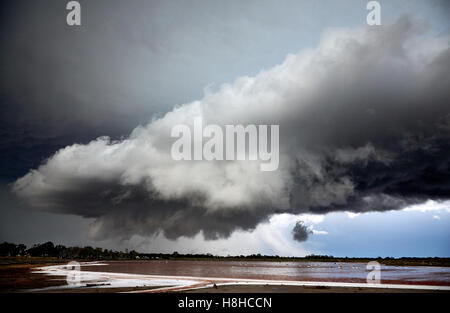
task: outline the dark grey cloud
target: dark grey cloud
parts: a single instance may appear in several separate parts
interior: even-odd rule
[[[64,215],[30,210],[26,207],[20,206],[11,194],[7,190],[5,182],[0,182],[0,237],[2,241],[22,243],[30,247],[34,244],[41,242],[53,241],[59,243],[73,246],[83,244],[96,246],[99,245],[103,247],[106,243],[100,243],[88,237],[89,227],[92,220],[73,215]]]
[[[306,241],[308,238],[309,234],[313,233],[311,232],[313,231],[309,230],[307,226],[302,223],[304,222],[298,221],[292,230],[293,237],[295,241],[301,242]]]
[[[179,106],[164,116],[134,130],[130,136],[118,141],[103,137],[83,145],[72,145],[58,151],[39,167],[16,181],[13,188],[14,192],[29,205],[40,209],[95,218],[90,230],[92,238],[118,237],[128,238],[134,234],[151,235],[162,231],[167,238],[194,235],[201,231],[208,240],[228,236],[236,229],[250,230],[275,213],[325,213],[335,211],[359,212],[393,210],[429,199],[450,199],[450,111],[449,72],[450,54],[448,38],[426,35],[427,24],[408,18],[402,18],[392,24],[374,28],[326,32],[317,48],[289,56],[281,65],[252,77],[242,77],[197,101]],[[174,162],[170,156],[170,128],[178,123],[191,123],[192,116],[201,116],[206,123],[224,124],[280,124],[280,169],[274,172],[260,172],[258,167],[245,162]]]
[[[174,104],[181,104],[203,96],[203,88],[212,84],[216,87],[241,75],[256,74],[260,69],[278,63],[289,51],[297,51],[303,43],[312,43],[308,33],[298,33],[298,28],[319,29],[311,17],[299,19],[297,12],[314,7],[313,2],[304,4],[294,1],[287,1],[285,6],[281,6],[275,1],[212,1],[192,0],[188,1],[136,0],[124,2],[119,0],[97,1],[80,0],[82,11],[82,27],[70,27],[66,25],[66,1],[41,0],[37,1],[4,0],[0,14],[0,177],[11,181],[23,175],[31,168],[36,168],[45,158],[58,149],[74,143],[85,143],[101,135],[119,138],[126,135],[138,124],[142,124],[171,110]],[[340,20],[327,14],[326,18],[335,23]]]
[[[138,124],[146,125],[149,120],[171,110],[174,104],[180,104],[203,97],[203,87],[212,85],[213,89],[241,75],[255,75],[263,68],[268,68],[280,62],[286,54],[317,43],[318,38],[311,34],[318,34],[325,27],[358,25],[363,22],[366,13],[365,4],[358,0],[340,1],[281,1],[216,1],[194,0],[187,1],[135,0],[125,2],[117,0],[80,1],[82,8],[82,27],[68,27],[65,23],[67,2],[47,0],[30,1],[20,0],[3,0],[0,16],[0,177],[11,181],[23,175],[31,168],[35,168],[57,149],[75,143],[87,143],[93,138],[106,135],[116,139],[126,135]],[[448,24],[448,6],[446,1],[409,1],[397,0],[383,4],[383,22],[398,14],[398,9],[430,18],[441,28]]]

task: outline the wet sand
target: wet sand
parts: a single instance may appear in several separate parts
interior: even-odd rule
[[[66,276],[57,276],[51,277],[37,273],[33,273],[33,269],[38,265],[34,264],[9,264],[7,265],[0,265],[0,292],[4,293],[17,292],[25,292],[32,289],[41,288],[56,287],[66,283]],[[54,265],[53,263],[44,263],[39,266],[47,266]]]
[[[41,274],[35,272],[38,267],[59,265],[62,262],[54,263],[40,263],[38,259],[33,261],[34,262],[21,264],[0,264],[0,293],[21,293],[25,292],[44,293],[104,293],[127,292],[143,290],[151,290],[152,288],[163,287],[165,286],[150,287],[148,286],[142,287],[129,287],[107,288],[90,287],[84,288],[72,288],[60,289],[59,287],[66,285],[66,276],[50,276]]]

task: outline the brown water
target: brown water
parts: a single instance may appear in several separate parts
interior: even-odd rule
[[[307,281],[352,282],[366,282],[368,271],[365,263],[327,262],[268,262],[214,261],[161,261],[128,261],[108,262],[103,266],[83,266],[82,271],[109,272],[120,273],[171,276],[184,276],[232,278]],[[450,286],[450,267],[402,266],[381,266],[381,283],[388,283],[439,285]]]

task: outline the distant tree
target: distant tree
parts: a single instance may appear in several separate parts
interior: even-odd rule
[[[58,256],[58,252],[52,242],[46,242],[46,243],[34,245],[33,247],[27,250],[27,251],[31,256],[48,257],[54,257]]]
[[[16,246],[17,250],[17,254],[15,255],[20,255],[22,256],[26,254],[26,246],[24,244],[20,244]]]
[[[0,244],[0,256],[20,256],[25,255],[26,251],[26,246],[22,244],[17,245],[13,243],[3,242],[4,243]]]
[[[63,245],[58,245],[56,246],[55,247],[56,253],[58,258],[67,258],[67,248]]]

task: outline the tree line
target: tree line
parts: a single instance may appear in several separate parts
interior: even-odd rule
[[[5,242],[0,244],[0,256],[15,256],[44,257],[54,257],[64,259],[94,259],[99,260],[104,259],[108,259],[112,260],[117,259],[136,259],[140,254],[133,250],[131,251],[126,250],[125,252],[121,251],[117,251],[99,248],[94,248],[90,246],[80,247],[75,246],[73,247],[67,247],[63,245],[56,245],[51,241],[34,245],[28,249],[24,244],[17,244]]]
[[[371,260],[376,260],[387,265],[433,265],[450,266],[450,258],[427,257],[423,258],[411,257],[403,257],[399,258],[387,257],[370,258],[362,257],[335,257],[331,255],[317,255],[313,254],[302,257],[286,257],[269,255],[253,254],[248,255],[220,256],[214,255],[210,253],[202,254],[183,254],[176,251],[172,253],[140,253],[133,250],[118,251],[89,246],[81,247],[75,246],[71,247],[67,247],[63,245],[56,245],[51,241],[39,244],[35,244],[28,249],[24,244],[17,244],[5,242],[0,244],[0,256],[5,257],[47,257],[74,260],[153,260],[157,259],[168,260],[181,259],[200,260],[204,259],[211,260],[254,260],[277,261],[290,261],[345,262],[367,262]]]
[[[67,247],[63,245],[56,245],[51,241],[43,243],[36,244],[29,248],[22,244],[17,244],[5,242],[0,244],[0,256],[9,256],[52,257],[64,259],[84,259],[107,260],[130,259],[208,259],[222,259],[226,258],[239,259],[299,259],[295,257],[282,257],[277,255],[271,256],[258,254],[229,256],[217,256],[210,253],[202,254],[183,254],[176,251],[170,254],[158,253],[140,253],[133,250],[117,251],[88,246],[82,247],[75,246],[71,247]],[[333,259],[333,256],[323,255],[309,255],[301,259],[320,260],[324,260]]]
[[[170,254],[158,253],[140,253],[133,250],[117,251],[88,246],[82,247],[75,246],[71,247],[67,247],[63,245],[56,245],[51,241],[43,243],[35,244],[29,248],[22,244],[17,244],[5,242],[0,244],[0,256],[8,256],[53,257],[64,259],[87,259],[104,260],[127,259],[181,259],[185,258],[210,259],[234,258],[243,259],[295,259],[295,257],[282,257],[277,255],[271,256],[258,254],[231,256],[217,256],[210,253],[202,254],[183,254],[176,251]],[[333,256],[323,255],[310,255],[302,258],[314,260],[320,260],[333,259]]]

